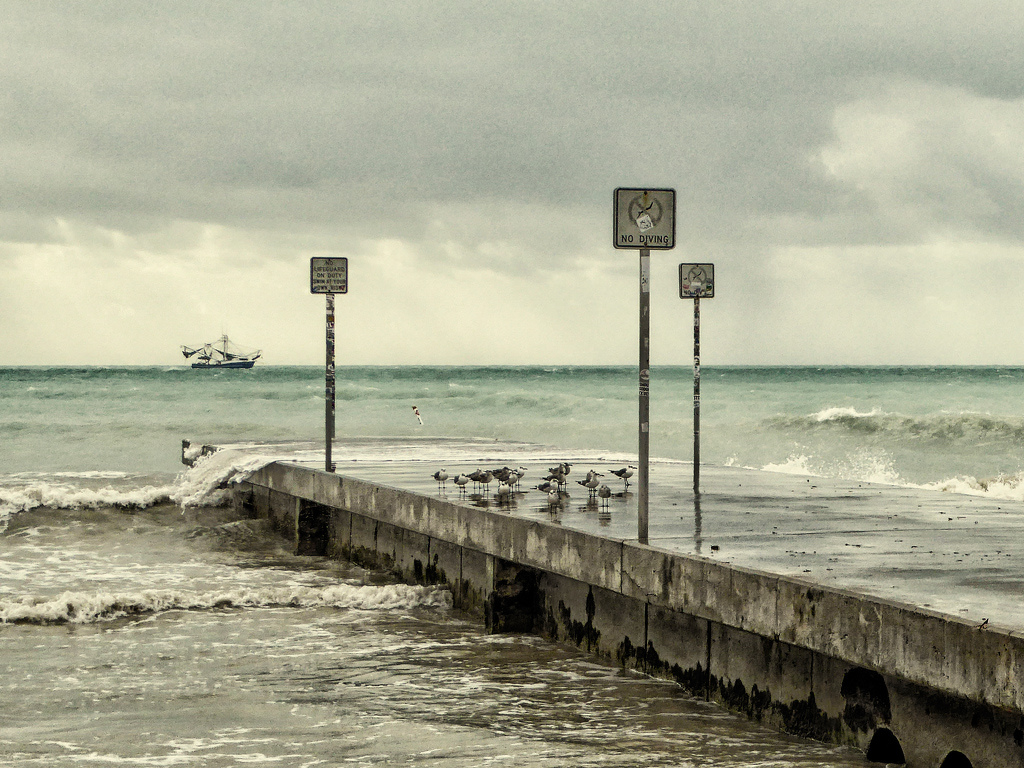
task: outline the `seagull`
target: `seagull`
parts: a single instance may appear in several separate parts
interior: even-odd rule
[[[588,475],[588,479],[584,481],[577,481],[577,483],[589,489],[591,497],[595,494],[598,488],[601,484],[596,475],[592,477]]]
[[[478,469],[468,474],[469,479],[473,481],[474,485],[480,483],[483,476],[483,472],[479,469]]]
[[[432,477],[438,482],[440,488],[444,489],[448,475],[445,469],[443,468],[438,471],[434,473]]]
[[[544,479],[549,480],[554,480],[561,486],[566,484],[571,465],[567,463],[562,463],[549,469],[549,475]]]
[[[595,478],[595,477],[599,477],[603,476],[603,473],[599,473],[594,470],[589,470],[587,474],[587,480],[589,481]]]
[[[480,472],[477,481],[483,485],[486,490],[488,485],[493,478],[493,474],[489,471],[485,471],[481,473]]]
[[[458,487],[461,493],[465,493],[466,489],[465,486],[469,483],[470,479],[468,476],[460,473],[454,477],[453,481]]]
[[[611,491],[609,487],[605,484],[601,484],[597,491],[597,496],[601,499],[604,506],[607,506],[608,500],[611,496]]]
[[[553,487],[548,490],[547,496],[547,500],[549,507],[555,506],[560,503],[560,495],[557,487]]]
[[[496,495],[499,503],[510,503],[512,496],[512,486],[501,482],[496,492]]]
[[[559,489],[557,483],[553,480],[547,480],[539,484],[535,489],[545,492],[547,492],[553,489],[555,490]]]
[[[624,481],[626,489],[630,484],[628,480],[633,474],[634,466],[629,464],[627,467],[617,470],[612,470],[612,473]]]

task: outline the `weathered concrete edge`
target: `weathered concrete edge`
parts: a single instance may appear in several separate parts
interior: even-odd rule
[[[637,599],[776,640],[949,693],[1020,713],[1024,711],[1022,668],[1024,641],[1019,634],[991,624],[986,630],[950,616],[912,606],[710,560],[622,540],[599,537],[539,521],[529,520],[297,465],[272,463],[252,474],[246,482],[320,504],[339,507],[469,549],[552,572]]]

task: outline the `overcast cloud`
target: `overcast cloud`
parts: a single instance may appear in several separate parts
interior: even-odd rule
[[[716,298],[702,303],[702,357],[709,363],[1024,363],[1022,287],[1024,283],[1024,26],[1018,4],[1006,2],[662,2],[657,4],[464,2],[17,2],[5,2],[0,49],[0,364],[181,364],[177,345],[202,343],[226,332],[243,344],[263,347],[266,363],[322,363],[324,300],[308,291],[310,256],[348,256],[351,293],[338,299],[338,363],[424,364],[629,363],[636,361],[637,253],[611,247],[612,192],[619,185],[677,189],[677,248],[653,254],[652,358],[655,363],[689,363],[692,304],[677,298],[679,262],[715,262]]]

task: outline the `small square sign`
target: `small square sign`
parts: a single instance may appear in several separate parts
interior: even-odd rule
[[[348,269],[347,258],[343,257],[338,258],[312,257],[310,264],[310,289],[312,294],[347,294],[348,280]]]
[[[714,264],[679,264],[680,298],[714,298]]]

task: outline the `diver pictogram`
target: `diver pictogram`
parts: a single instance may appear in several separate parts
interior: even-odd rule
[[[614,225],[614,244],[616,248],[641,249],[670,249],[674,247],[675,224],[675,191],[670,189],[635,189],[617,188],[615,192]]]

